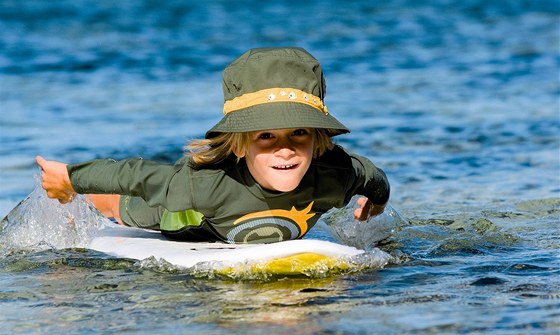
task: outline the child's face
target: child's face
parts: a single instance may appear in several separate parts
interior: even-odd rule
[[[297,187],[310,166],[313,157],[314,139],[312,129],[301,128],[299,129],[286,129],[259,131],[254,134],[247,149],[245,157],[248,168],[252,176],[263,188],[275,191],[287,192],[293,190]]]

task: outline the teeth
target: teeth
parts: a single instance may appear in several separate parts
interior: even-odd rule
[[[280,166],[275,166],[276,169],[289,169],[294,167],[296,165],[278,165]]]

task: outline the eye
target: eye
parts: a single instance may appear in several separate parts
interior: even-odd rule
[[[263,132],[263,133],[258,134],[257,138],[260,139],[264,139],[264,140],[273,138],[273,135],[272,134],[267,132]]]
[[[308,133],[310,132],[306,129],[299,129],[295,130],[292,134],[294,136],[302,136],[310,134]]]

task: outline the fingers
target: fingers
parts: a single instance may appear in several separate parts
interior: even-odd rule
[[[362,197],[357,200],[358,208],[355,209],[354,214],[355,219],[362,221],[368,219],[371,207],[373,205],[369,199],[365,197]]]
[[[59,202],[59,203],[63,204],[67,204],[67,203],[71,202],[71,200],[58,198],[59,197],[49,197],[53,199],[57,199]]]
[[[35,160],[39,167],[41,171],[41,185],[46,191],[48,185],[46,182],[46,174],[45,169],[46,171],[47,160],[45,159],[41,156],[36,156]]]
[[[41,156],[36,156],[35,159],[37,163],[41,168],[42,170],[44,163],[45,165],[46,160]]]
[[[361,206],[364,206],[369,199],[365,197],[361,197],[357,200],[357,204]]]
[[[362,216],[362,215],[364,212],[361,207],[354,209],[354,218],[357,220],[363,221]]]
[[[64,204],[72,202],[76,195],[77,194],[65,191],[61,191],[56,189],[50,188],[48,185],[43,187],[45,190],[48,197],[52,199],[56,199],[62,204]]]
[[[59,197],[57,198],[60,203],[63,204],[71,203],[74,199],[76,195],[75,193],[67,193],[64,198]]]
[[[354,215],[355,219],[362,221],[366,220],[372,217],[378,216],[384,212],[385,206],[386,204],[381,205],[377,205],[373,203],[366,197],[362,197],[357,200],[358,207],[354,210]]]
[[[66,164],[54,161],[49,161],[38,155],[35,159],[41,170],[41,186],[46,192],[49,198],[57,199],[60,203],[65,204],[71,202],[74,198],[76,194],[70,182],[66,168]]]

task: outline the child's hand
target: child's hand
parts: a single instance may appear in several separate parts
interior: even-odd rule
[[[385,205],[376,205],[372,203],[367,197],[362,197],[358,199],[357,203],[359,207],[355,209],[354,214],[355,219],[362,221],[364,221],[372,217],[374,217],[384,212]]]
[[[42,186],[46,191],[48,197],[58,199],[59,202],[64,204],[72,201],[76,194],[76,193],[70,181],[67,169],[67,164],[54,161],[48,161],[38,155],[35,160],[41,169]]]

